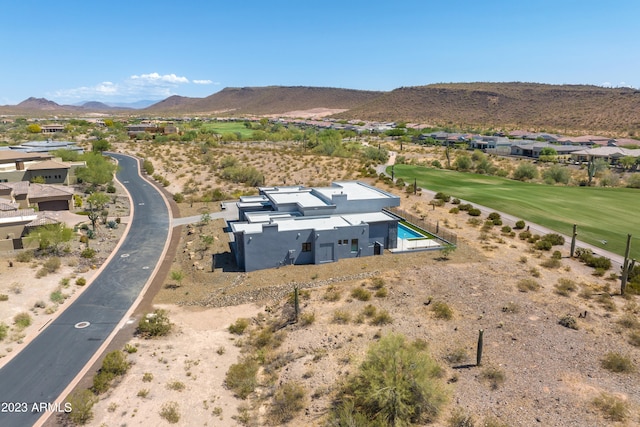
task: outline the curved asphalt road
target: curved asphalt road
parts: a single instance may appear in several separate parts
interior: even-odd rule
[[[0,427],[19,427],[32,426],[44,413],[32,410],[34,405],[61,403],[58,397],[84,367],[117,326],[137,298],[160,261],[169,234],[170,218],[166,204],[157,189],[139,176],[137,161],[131,157],[118,154],[109,154],[119,161],[121,167],[117,177],[130,193],[133,205],[133,216],[127,236],[115,255],[101,273],[84,293],[13,359],[0,370]],[[90,326],[79,330],[73,326],[82,321],[90,322]],[[19,413],[14,405],[8,405],[3,402],[17,403]]]

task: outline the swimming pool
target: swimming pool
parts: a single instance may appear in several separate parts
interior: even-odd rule
[[[410,239],[421,238],[425,238],[427,237],[414,230],[401,223],[398,223],[398,227],[397,236],[400,239]]]

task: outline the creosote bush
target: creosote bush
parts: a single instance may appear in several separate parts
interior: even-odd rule
[[[371,292],[364,288],[360,287],[355,287],[357,288],[352,289],[351,294],[352,297],[361,301],[369,301],[371,298]]]
[[[171,401],[172,402],[167,402],[162,405],[160,412],[160,416],[164,419],[171,424],[175,424],[179,422],[180,419],[179,406],[177,402]]]
[[[31,316],[26,312],[23,312],[16,314],[13,319],[15,324],[18,329],[23,329],[31,325],[32,321]]]
[[[612,395],[603,392],[596,398],[592,402],[593,406],[601,412],[604,418],[616,422],[620,422],[625,421],[629,413],[628,403],[621,399]]]
[[[94,404],[98,402],[98,397],[94,395],[91,391],[87,389],[82,390],[71,393],[66,400],[71,406],[72,410],[67,415],[72,422],[77,425],[83,425],[89,422],[93,417],[93,413],[92,409]]]
[[[618,353],[612,352],[608,352],[601,361],[602,367],[612,372],[621,373],[627,373],[635,371],[635,367],[631,359]]]
[[[249,325],[249,319],[243,318],[238,318],[235,322],[228,327],[229,332],[233,334],[240,335],[242,335],[246,329]]]
[[[246,399],[255,389],[258,384],[257,378],[257,374],[259,366],[257,362],[251,358],[245,358],[245,359],[236,364],[231,365],[226,374],[225,381],[225,386],[229,389],[234,392],[235,395],[241,399]]]
[[[304,408],[305,404],[306,393],[304,388],[301,384],[294,382],[286,382],[277,388],[275,392],[270,406],[269,417],[274,425],[281,425],[291,420]]]
[[[431,309],[437,319],[450,320],[453,316],[453,310],[449,305],[444,302],[440,301],[435,301],[432,305]]]
[[[172,325],[169,320],[166,310],[161,309],[157,309],[152,313],[146,314],[141,318],[136,332],[142,337],[149,338],[166,335],[170,332]]]
[[[536,291],[540,289],[540,284],[535,280],[526,278],[524,279],[519,280],[516,286],[519,291],[522,292]]]

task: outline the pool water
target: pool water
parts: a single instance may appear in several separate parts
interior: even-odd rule
[[[425,238],[425,236],[410,228],[401,223],[398,223],[398,226],[397,235],[399,239]]]

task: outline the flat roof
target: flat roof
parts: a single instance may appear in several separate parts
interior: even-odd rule
[[[303,208],[320,207],[325,207],[329,205],[317,196],[308,191],[301,192],[269,193],[267,194],[276,205],[296,204]]]
[[[368,223],[380,222],[384,222],[392,220],[397,220],[397,218],[391,216],[383,212],[370,212],[372,213],[352,214],[345,214],[341,215],[343,219],[353,225],[359,224],[363,222]]]
[[[278,231],[327,230],[343,227],[348,227],[368,223],[391,221],[397,219],[383,212],[375,212],[360,214],[351,214],[320,216],[307,217],[288,214],[269,213],[248,213],[248,222],[235,223],[231,223],[233,232],[243,232],[247,234],[257,234],[262,233],[263,225],[270,224],[277,224]]]
[[[346,194],[347,196],[347,200],[360,200],[383,199],[394,199],[398,197],[391,194],[357,181],[347,181],[343,182],[334,182],[331,187],[314,188],[313,191],[319,194],[328,200],[331,200],[333,195]]]

